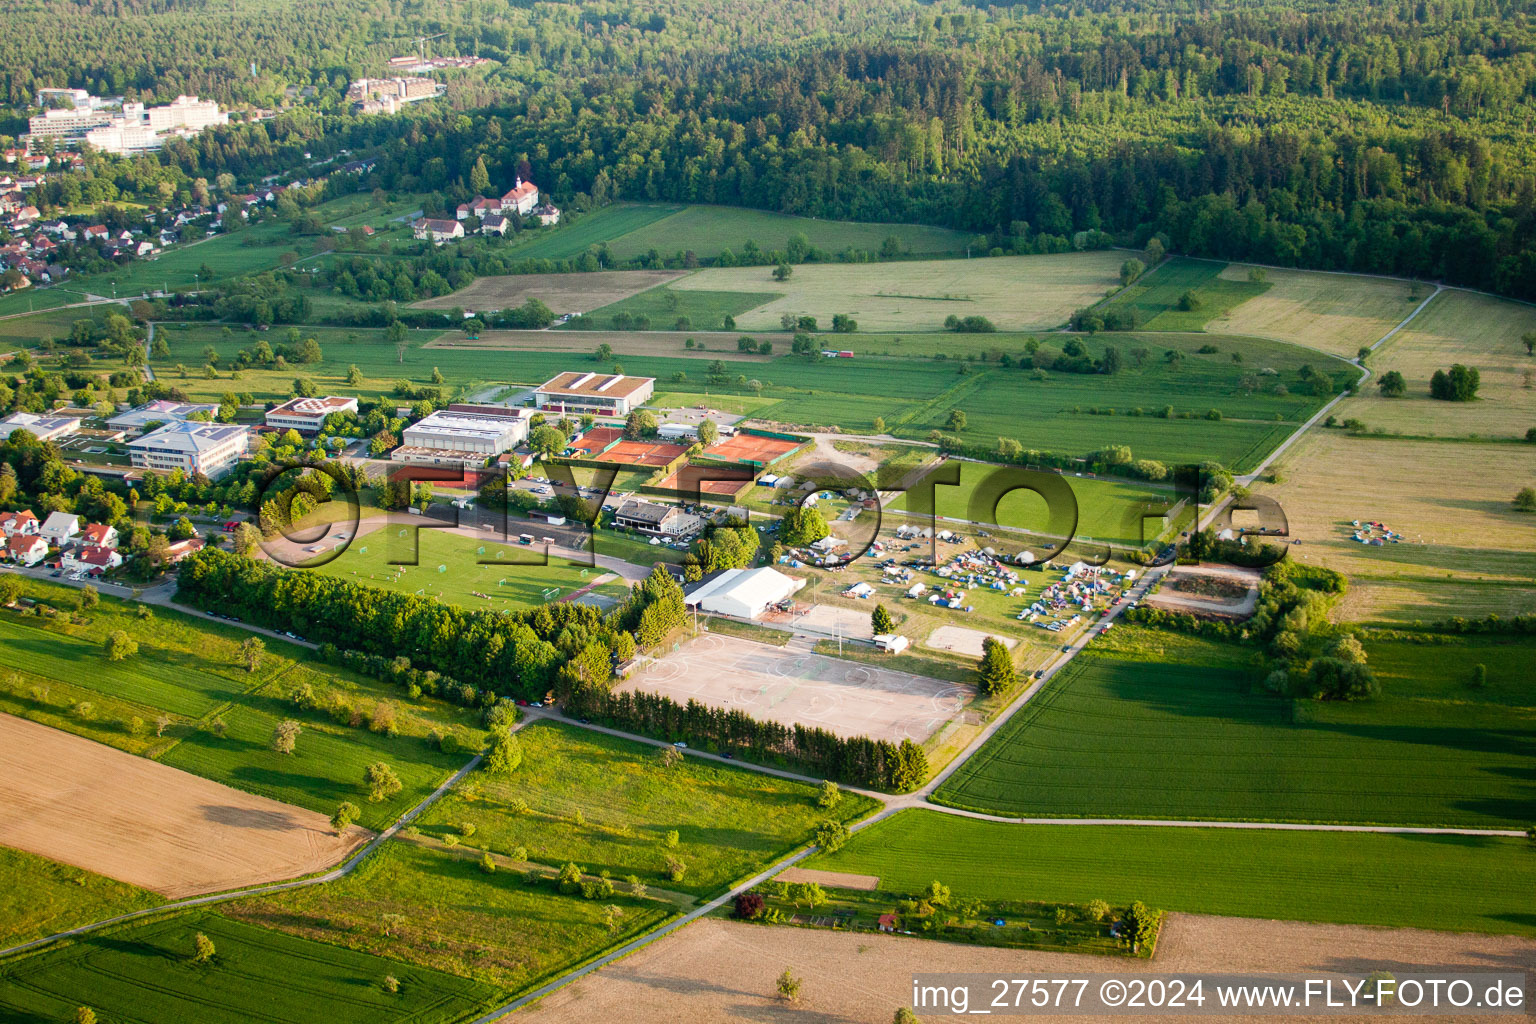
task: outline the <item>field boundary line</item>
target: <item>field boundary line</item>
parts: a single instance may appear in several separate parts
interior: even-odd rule
[[[241,898],[271,894],[340,880],[354,871],[366,857],[410,823],[480,764],[485,754],[477,754],[416,805],[410,808],[341,864],[320,875],[245,889],[203,895],[147,908],[69,929],[0,950],[0,960],[33,951],[62,939],[83,935],[106,927],[129,922],[167,912],[217,904]],[[523,723],[517,723],[511,730],[519,729]]]

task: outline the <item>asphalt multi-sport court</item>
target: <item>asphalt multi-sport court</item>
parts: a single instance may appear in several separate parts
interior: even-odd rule
[[[619,689],[663,694],[682,704],[692,699],[711,706],[741,710],[756,718],[821,727],[841,736],[866,735],[874,739],[923,741],[961,711],[973,692],[965,686],[811,653],[803,649],[779,647],[719,634],[707,634],[685,642],[677,652],[647,663],[622,684]]]
[[[708,449],[708,454],[715,458],[766,465],[778,458],[800,447],[802,442],[742,433],[722,439]]]

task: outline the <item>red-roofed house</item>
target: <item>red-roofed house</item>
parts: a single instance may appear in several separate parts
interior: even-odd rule
[[[41,537],[33,535],[24,537],[12,537],[9,547],[12,561],[25,566],[35,565],[42,561],[47,555],[49,548],[48,542]]]
[[[85,228],[82,234],[84,240],[89,241],[104,240],[110,237],[111,232],[103,225],[93,225]]]
[[[92,523],[86,526],[80,537],[80,543],[87,547],[95,546],[115,548],[119,542],[119,535],[117,530],[109,524]]]
[[[199,537],[192,537],[170,544],[166,550],[166,564],[176,564],[189,555],[202,549],[205,545],[204,539]]]
[[[521,178],[517,178],[513,188],[501,197],[500,206],[500,212],[504,214],[514,210],[520,215],[526,215],[538,205],[539,197],[539,189],[531,182],[524,182]]]
[[[67,570],[82,570],[94,573],[99,573],[121,565],[122,557],[115,548],[99,546],[82,546],[65,551],[61,558],[61,566]]]
[[[20,536],[36,536],[40,530],[40,524],[36,516],[29,510],[23,510],[16,512],[0,513],[0,531],[8,538]]]
[[[456,218],[461,221],[471,216],[482,218],[488,215],[498,213],[501,208],[501,201],[482,197],[477,197],[471,202],[459,205],[456,210]]]

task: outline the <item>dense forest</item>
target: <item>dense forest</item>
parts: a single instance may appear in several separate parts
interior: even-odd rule
[[[313,95],[271,122],[234,126],[167,147],[159,170],[181,183],[289,172],[344,149],[380,157],[369,187],[433,193],[429,208],[468,199],[471,168],[483,157],[495,185],[522,171],[577,208],[623,198],[726,203],[825,217],[936,223],[980,233],[1002,251],[1040,251],[1096,230],[1137,245],[1159,232],[1176,251],[1285,264],[1406,274],[1536,297],[1536,152],[1529,127],[1536,107],[1536,35],[1529,2],[1166,4],[1133,8],[1115,4],[977,6],[892,1],[814,5],[773,0],[744,9],[712,0],[519,5],[477,1],[456,5],[326,0],[297,7],[265,0],[36,0],[11,6],[0,47],[5,93],[19,116],[41,83],[161,97],[192,90],[233,103],[278,104],[288,86],[313,87]],[[345,82],[441,31],[433,52],[479,54],[495,63],[451,76],[449,99],[396,117],[354,118],[339,103]]]

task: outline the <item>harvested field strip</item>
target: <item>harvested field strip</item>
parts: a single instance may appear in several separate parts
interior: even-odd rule
[[[1215,317],[1207,326],[1212,331],[1266,337],[1321,349],[1345,358],[1354,358],[1360,347],[1372,345],[1407,316],[1430,290],[1427,286],[1384,278],[1261,268],[1268,289]],[[1233,263],[1220,271],[1221,280],[1246,283],[1252,267]]]
[[[915,893],[937,877],[961,896],[1083,903],[1099,898],[1115,903],[1140,899],[1160,908],[1210,914],[1515,934],[1536,936],[1536,923],[1523,896],[1536,888],[1536,862],[1525,840],[1505,837],[1444,836],[1131,826],[1023,826],[960,818],[912,809],[863,830],[836,854],[813,857],[805,867],[880,875],[880,889],[895,894]]]
[[[0,716],[0,802],[10,811],[0,823],[0,843],[70,864],[174,898],[294,877],[331,866],[367,839],[367,832],[356,827],[337,837],[324,815],[235,790],[132,755],[11,716]]]

